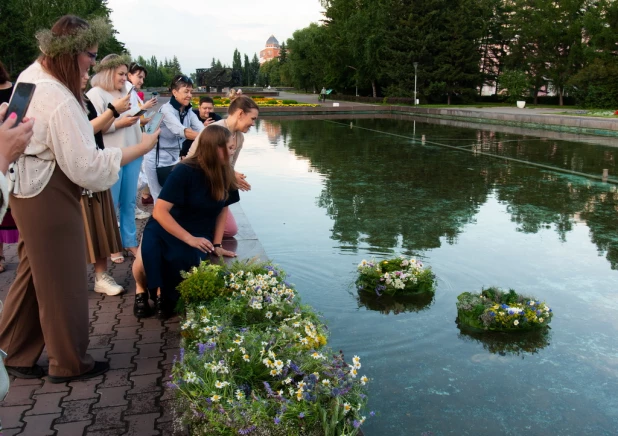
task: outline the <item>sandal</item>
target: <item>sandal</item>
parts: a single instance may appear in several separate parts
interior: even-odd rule
[[[117,256],[110,256],[111,261],[116,264],[120,264],[124,263],[125,259],[123,255],[121,254]]]
[[[6,268],[4,264],[5,260],[5,258],[2,254],[2,256],[0,256],[0,273],[2,273],[6,271]]]

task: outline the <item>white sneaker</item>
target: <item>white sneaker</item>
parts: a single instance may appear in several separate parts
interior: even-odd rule
[[[137,207],[135,209],[135,219],[141,220],[149,218],[151,215],[150,213],[142,210]]]
[[[101,279],[95,279],[94,291],[98,293],[102,293],[112,296],[121,294],[124,290],[122,286],[118,285],[115,281],[112,276],[107,273],[103,273]]]

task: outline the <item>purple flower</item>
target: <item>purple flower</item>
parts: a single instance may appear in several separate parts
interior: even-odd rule
[[[204,354],[206,346],[205,344],[199,343],[198,345],[199,355],[202,356]]]
[[[244,333],[248,331],[248,328],[241,328],[240,331],[242,333]]]
[[[268,382],[263,382],[265,389],[270,396],[274,396],[274,394]]]
[[[297,416],[302,419],[302,418],[306,417],[305,416],[304,412],[302,412]]]
[[[205,346],[210,350],[214,350],[216,347],[216,343],[214,342],[210,342]]]
[[[275,425],[279,425],[281,422],[280,418],[279,417],[275,417],[274,419],[274,423]]]
[[[185,351],[184,348],[180,348],[180,362],[182,363],[184,360],[184,355]]]
[[[373,416],[371,417],[375,416],[375,412],[373,411],[371,411],[370,414],[370,416]]]
[[[251,425],[251,426],[244,429],[239,429],[238,433],[241,435],[245,435],[249,434],[254,431],[257,427],[255,425]]]
[[[359,428],[360,426],[360,422],[358,420],[354,420],[353,423],[354,428]]]

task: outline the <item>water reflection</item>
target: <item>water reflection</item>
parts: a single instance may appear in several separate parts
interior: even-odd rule
[[[349,129],[349,122],[289,121],[282,124],[278,121],[262,120],[263,128],[277,137],[298,156],[309,160],[313,169],[326,176],[323,190],[317,199],[317,205],[325,209],[333,221],[332,237],[346,248],[354,250],[362,243],[389,254],[399,247],[408,255],[440,247],[443,241],[453,245],[465,225],[475,222],[475,215],[491,193],[504,203],[519,232],[536,233],[542,229],[553,228],[563,242],[577,221],[586,222],[600,255],[605,255],[614,270],[618,267],[618,239],[614,230],[618,227],[618,194],[615,187],[574,176],[565,175],[542,169],[436,146],[440,143],[481,150],[597,174],[615,162],[616,149],[597,145],[550,140],[521,138],[509,133],[453,128],[447,130],[438,125],[424,124],[417,127],[408,121],[386,120],[356,120],[354,125],[362,128]],[[322,133],[319,142],[313,142],[317,122]],[[428,140],[423,147],[409,137],[419,139],[423,134]],[[398,132],[396,137],[380,132]]]
[[[358,307],[379,312],[386,315],[392,314],[395,315],[408,312],[419,312],[429,308],[434,299],[433,293],[423,293],[414,295],[400,296],[392,296],[386,295],[378,296],[374,294],[365,292],[358,292]]]
[[[492,354],[498,354],[502,356],[512,355],[519,356],[523,359],[526,354],[535,354],[550,344],[550,328],[528,332],[507,333],[499,332],[488,332],[482,331],[465,326],[456,321],[459,332],[458,337],[464,341],[477,342],[481,344],[483,348]]]

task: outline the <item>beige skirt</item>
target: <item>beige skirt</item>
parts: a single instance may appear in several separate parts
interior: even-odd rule
[[[92,196],[86,195],[82,195],[81,200],[82,212],[85,232],[86,236],[87,262],[93,264],[98,258],[108,258],[113,253],[117,253],[122,251],[122,244],[120,235],[114,206],[110,189],[102,192],[92,193]]]

